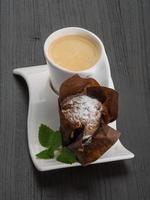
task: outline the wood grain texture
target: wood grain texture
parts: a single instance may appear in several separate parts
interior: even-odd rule
[[[150,122],[150,58],[149,54],[150,50],[150,0],[59,0],[1,0],[0,3],[0,50],[1,54],[0,61],[0,199],[3,200],[64,200],[79,200],[83,199],[100,200],[150,200]],[[29,156],[27,141],[27,125],[28,93],[26,85],[22,79],[13,77],[12,73],[12,69],[17,67],[41,64],[45,63],[43,52],[43,46],[45,38],[53,31],[66,26],[79,26],[90,30],[97,34],[103,41],[109,58],[112,74],[116,89],[119,91],[120,97],[118,128],[122,131],[121,141],[131,150],[135,153],[135,159],[118,162],[97,165],[84,168],[81,167],[69,169],[65,169],[43,173],[38,173],[33,166]]]

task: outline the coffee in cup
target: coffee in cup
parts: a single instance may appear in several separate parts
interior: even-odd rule
[[[93,39],[82,35],[67,35],[54,40],[49,46],[48,49],[48,55],[51,60],[59,66],[72,71],[79,71],[86,70],[94,66],[99,59],[100,58],[100,54],[101,52],[100,47],[97,42]]]

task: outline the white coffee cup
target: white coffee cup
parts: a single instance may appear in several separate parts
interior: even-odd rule
[[[93,33],[89,31],[79,27],[68,27],[56,31],[51,34],[50,35],[46,40],[44,46],[44,52],[47,63],[49,67],[51,83],[53,87],[56,92],[60,92],[59,91],[60,86],[64,80],[74,75],[74,74],[78,74],[82,77],[91,77],[97,80],[101,85],[109,87],[109,83],[108,83],[110,75],[110,70],[109,65],[104,46],[101,40]],[[76,34],[88,37],[96,41],[100,48],[100,57],[98,61],[95,65],[90,68],[86,70],[80,71],[71,71],[60,66],[53,62],[53,60],[49,58],[48,53],[48,48],[49,46],[54,40],[67,35],[78,35]]]

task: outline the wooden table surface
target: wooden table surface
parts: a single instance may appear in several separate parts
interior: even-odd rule
[[[0,22],[1,26],[0,33],[0,48],[1,52],[0,63],[0,200],[6,200],[88,200],[150,200],[150,0],[59,0],[0,0]],[[27,141],[27,123],[28,101],[28,91],[25,83],[21,78],[17,78],[12,75],[12,69],[18,67],[36,65],[45,63],[43,52],[43,47],[44,41],[49,34],[56,30],[68,26],[79,26],[87,29],[97,34],[103,41],[107,52],[111,67],[112,75],[116,88],[119,92],[120,96],[118,125],[118,129],[122,132],[121,139],[122,143],[135,154],[135,159],[129,160],[95,165],[84,168],[82,167],[64,169],[41,173],[35,169],[30,159]]]

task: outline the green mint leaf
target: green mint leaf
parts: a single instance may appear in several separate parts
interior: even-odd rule
[[[60,146],[61,148],[62,142],[62,137],[59,131],[55,131],[57,132],[52,133],[50,137],[49,146],[48,150],[49,148],[49,153],[53,158],[54,156],[54,151],[58,149]]]
[[[51,149],[52,147],[55,151],[58,147],[62,146],[62,136],[60,132],[58,131],[54,132],[51,136],[51,144],[50,142]]]
[[[71,164],[77,161],[75,155],[72,151],[65,147],[63,147],[61,153],[60,154],[56,159],[61,162],[69,164]]]
[[[39,141],[42,146],[45,147],[49,147],[52,141],[51,142],[51,137],[53,136],[50,136],[54,134],[54,131],[47,126],[43,124],[42,123],[39,129],[39,134],[38,138],[39,136]]]
[[[50,157],[53,158],[54,158],[54,149],[53,148],[49,148],[48,151]]]
[[[50,159],[54,157],[54,154],[49,151],[49,149],[44,150],[42,151],[37,154],[36,153],[37,158],[44,159]]]

